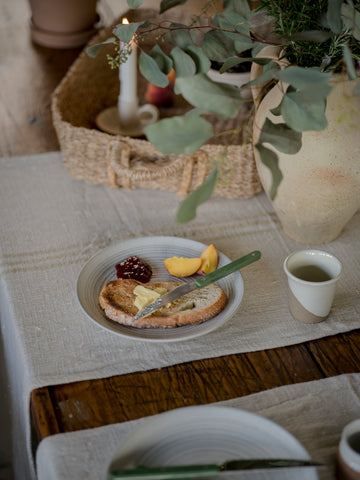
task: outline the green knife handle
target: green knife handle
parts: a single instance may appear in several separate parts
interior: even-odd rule
[[[215,464],[209,464],[207,465],[172,466],[162,467],[149,467],[149,468],[141,466],[133,469],[119,470],[114,470],[110,472],[110,479],[115,480],[175,480],[216,477],[219,473],[219,467]]]
[[[261,256],[261,252],[256,250],[247,255],[236,260],[216,270],[215,271],[200,278],[196,279],[195,283],[199,289],[209,285],[226,276],[258,260]]]

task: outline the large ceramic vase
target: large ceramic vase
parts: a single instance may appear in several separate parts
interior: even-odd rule
[[[293,239],[301,243],[312,244],[321,244],[330,242],[338,237],[346,225],[360,207],[360,96],[352,96],[355,82],[340,74],[334,77],[333,88],[327,100],[326,115],[329,124],[324,131],[303,132],[302,149],[296,154],[290,155],[277,152],[279,159],[279,165],[283,178],[272,204],[286,234]],[[279,105],[284,94],[285,86],[279,82],[262,98],[259,94],[260,88],[254,88],[253,93],[256,109],[253,129],[254,145],[259,137],[260,129],[267,116],[275,123],[283,122],[282,118],[273,116],[269,111]],[[269,169],[263,165],[255,148],[255,159],[261,182],[266,193],[269,194],[271,183],[271,175]],[[258,56],[274,56],[278,52],[271,47]],[[252,70],[252,78],[256,78],[261,72],[261,67],[257,65]]]

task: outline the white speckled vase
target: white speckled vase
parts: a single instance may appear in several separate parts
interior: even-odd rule
[[[313,244],[321,244],[329,242],[338,237],[348,222],[360,207],[360,96],[353,96],[352,92],[356,83],[339,74],[334,76],[333,88],[327,100],[326,115],[328,123],[326,130],[303,132],[302,147],[298,154],[290,155],[277,152],[283,177],[276,198],[272,203],[286,234],[300,243]],[[269,110],[278,106],[282,98],[285,86],[279,82],[259,101],[259,87],[252,89],[256,110],[253,127],[254,143],[259,137],[260,129],[267,116],[275,123],[283,122],[282,118],[273,116]],[[254,149],[256,164],[264,190],[268,195],[271,185],[271,175],[269,170],[260,160],[256,149]],[[277,53],[276,49],[270,48],[258,56],[272,56]],[[261,73],[262,67],[254,64],[252,80]]]

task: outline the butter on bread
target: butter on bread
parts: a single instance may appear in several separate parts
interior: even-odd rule
[[[133,291],[136,296],[134,303],[136,307],[137,307],[139,311],[149,304],[154,301],[162,295],[164,295],[168,290],[165,288],[160,288],[160,287],[152,289],[151,288],[147,288],[143,285],[137,285]]]
[[[168,282],[156,282],[144,284],[132,279],[120,279],[108,282],[103,288],[99,296],[99,303],[108,318],[118,323],[139,328],[172,328],[185,325],[192,325],[201,323],[215,316],[223,310],[227,303],[227,297],[224,291],[219,287],[213,284],[201,289],[197,289],[177,299],[156,311],[149,316],[138,320],[134,322],[133,318],[139,310],[135,303],[137,296],[134,292],[135,287],[141,286],[154,291],[158,289],[169,291],[177,287],[180,283]]]

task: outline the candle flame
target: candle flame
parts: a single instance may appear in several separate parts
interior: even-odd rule
[[[129,24],[129,22],[127,18],[123,18],[122,20],[122,24]]]

